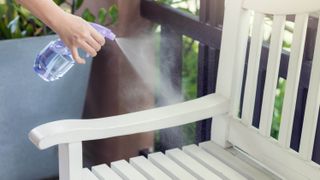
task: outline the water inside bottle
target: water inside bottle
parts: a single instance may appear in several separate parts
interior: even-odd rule
[[[74,64],[75,63],[71,56],[70,52],[65,50],[66,49],[61,41],[54,41],[50,43],[49,43],[47,47],[44,48],[42,52],[40,52],[36,59],[34,66],[35,71],[40,77],[46,81],[53,81],[58,79],[62,77]]]

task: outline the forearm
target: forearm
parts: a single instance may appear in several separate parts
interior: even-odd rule
[[[84,50],[93,57],[96,56],[97,52],[105,42],[104,37],[100,34],[87,22],[80,17],[70,14],[65,12],[51,0],[17,0],[20,4],[26,8],[31,11],[31,13],[37,17],[59,35],[60,38],[64,43],[70,50],[74,59],[79,63],[85,63],[84,59],[81,58],[78,53],[78,47]]]
[[[37,17],[48,26],[53,30],[56,31],[56,27],[57,27],[59,22],[65,13],[64,11],[51,0],[17,0],[17,2],[29,10],[34,15]]]

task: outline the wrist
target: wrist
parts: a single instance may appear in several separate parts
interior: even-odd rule
[[[57,33],[58,30],[59,32],[59,28],[63,22],[69,14],[69,13],[66,12],[61,9],[58,9],[60,10],[56,12],[54,16],[50,16],[50,14],[47,18],[47,22],[46,23],[51,29]]]

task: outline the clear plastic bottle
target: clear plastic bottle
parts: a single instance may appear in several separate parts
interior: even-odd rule
[[[75,63],[73,59],[70,51],[60,39],[56,39],[58,40],[51,41],[37,56],[34,65],[33,69],[40,77],[46,81],[53,81],[57,80],[62,77],[72,68]],[[106,38],[111,39],[109,40],[114,40],[116,36],[112,32],[111,30],[100,25],[94,23],[90,23],[98,32]]]

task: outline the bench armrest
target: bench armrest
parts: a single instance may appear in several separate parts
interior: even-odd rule
[[[227,99],[218,94],[212,94],[196,99],[172,105],[137,112],[103,118],[86,120],[61,120],[41,125],[33,129],[29,134],[29,139],[40,149],[45,149],[52,146],[60,144],[100,139],[151,131],[186,124],[226,113],[228,110],[228,103]]]

